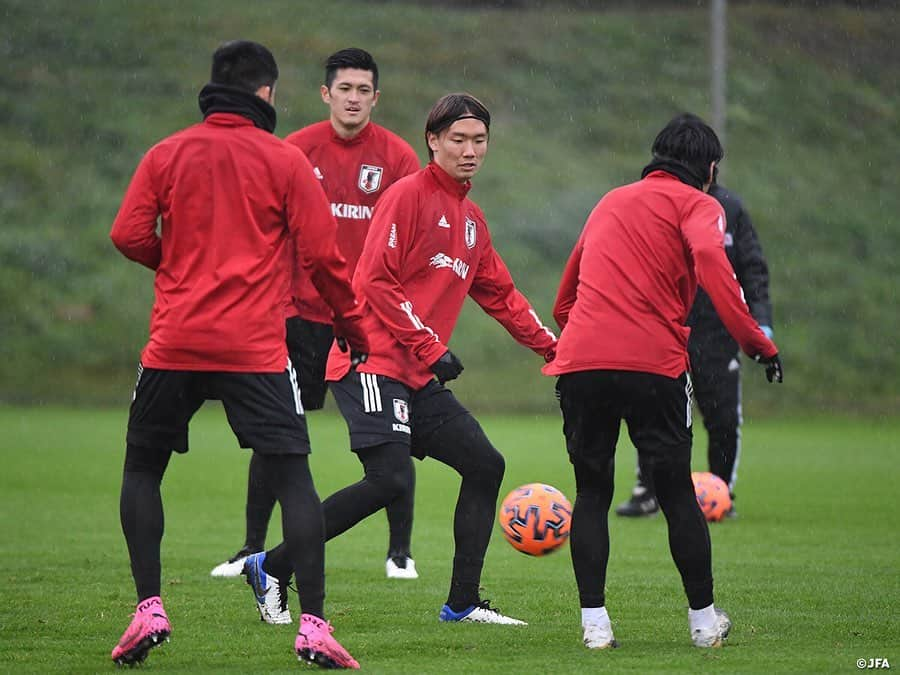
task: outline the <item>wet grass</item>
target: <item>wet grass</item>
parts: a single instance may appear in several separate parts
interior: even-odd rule
[[[452,554],[451,517],[458,483],[454,473],[431,460],[419,464],[413,551],[421,575],[419,581],[386,581],[383,566],[387,537],[384,514],[376,515],[327,545],[327,611],[341,641],[370,673],[580,673],[596,670],[619,672],[848,672],[859,658],[884,657],[896,663],[900,589],[895,515],[900,507],[897,491],[900,429],[896,423],[857,422],[817,418],[775,422],[755,419],[746,426],[738,489],[739,518],[711,526],[718,604],[730,611],[736,627],[726,649],[702,652],[689,646],[684,595],[669,556],[662,517],[636,521],[611,518],[612,555],[608,581],[608,604],[621,649],[591,654],[580,645],[578,602],[568,548],[546,558],[530,558],[512,550],[495,531],[483,575],[484,594],[507,613],[530,621],[529,627],[449,626],[437,623],[437,612],[446,597]],[[0,408],[5,468],[1,480],[4,526],[0,549],[6,567],[0,582],[0,670],[11,672],[112,672],[109,653],[133,612],[134,593],[124,541],[117,522],[126,409],[120,409]],[[241,543],[247,455],[238,449],[219,406],[208,403],[193,421],[190,454],[174,459],[165,478],[166,533],[163,544],[163,597],[174,627],[171,642],[152,652],[145,666],[153,672],[286,672],[298,668],[292,654],[294,627],[261,625],[243,580],[213,580],[207,572]],[[574,499],[573,478],[562,447],[559,420],[552,416],[482,416],[480,422],[508,462],[502,493],[526,482],[548,482]],[[338,416],[328,412],[311,416],[314,476],[322,496],[358,478],[360,466],[346,448],[346,429]],[[626,497],[633,477],[633,450],[624,439],[619,450],[616,502]],[[696,431],[695,465],[702,468],[705,438]]]

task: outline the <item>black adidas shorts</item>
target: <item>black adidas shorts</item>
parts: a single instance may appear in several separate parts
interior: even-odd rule
[[[333,329],[331,325],[306,320],[299,317],[293,317],[286,320],[286,342],[291,361],[297,372],[303,406],[306,411],[321,409],[324,405],[328,384],[325,379],[326,367],[329,352],[333,342]]]
[[[188,426],[192,417],[206,400],[221,400],[231,427],[241,447],[267,454],[309,454],[310,446],[306,422],[298,393],[294,369],[289,366],[283,373],[246,373],[160,370],[140,366],[130,411],[127,438],[129,444],[184,453],[188,451]]]
[[[409,445],[412,456],[422,459],[428,455],[426,440],[443,424],[461,415],[470,415],[469,411],[459,403],[451,391],[433,379],[421,389],[413,390],[397,380],[381,375],[355,372],[351,370],[341,381],[331,383],[332,392],[349,429],[351,447],[354,451],[388,442],[398,442]]]
[[[692,387],[689,375],[685,373],[677,378],[642,372],[595,370],[560,375],[557,385],[564,422],[564,434],[570,459],[601,468],[614,456],[622,419],[626,422],[629,435],[638,452],[641,465],[690,462],[692,439]]]

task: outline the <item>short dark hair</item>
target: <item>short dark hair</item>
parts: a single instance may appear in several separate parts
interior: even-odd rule
[[[473,118],[482,121],[489,131],[491,118],[490,113],[485,105],[475,97],[467,93],[451,93],[440,98],[433,106],[426,121],[425,130],[426,145],[430,159],[433,159],[433,152],[429,146],[427,141],[429,133],[438,135],[459,119]]]
[[[715,131],[698,116],[688,113],[683,113],[673,118],[657,135],[652,146],[652,152],[655,158],[674,160],[687,166],[695,173],[706,178],[703,182],[708,180],[710,162],[720,162],[724,156],[724,151]]]
[[[325,65],[325,86],[330,90],[339,69],[349,68],[370,71],[373,79],[373,87],[377,91],[379,75],[377,65],[371,54],[360,48],[347,48],[338,51],[327,58]]]
[[[278,68],[274,57],[268,48],[256,42],[241,40],[235,40],[223,44],[213,53],[210,83],[234,87],[253,94],[261,87],[274,85],[278,78]]]

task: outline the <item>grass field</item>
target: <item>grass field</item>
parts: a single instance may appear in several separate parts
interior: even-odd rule
[[[616,672],[849,672],[860,658],[883,657],[900,666],[900,537],[897,532],[900,423],[817,420],[751,421],[746,426],[738,492],[739,519],[711,526],[718,604],[729,610],[736,625],[727,648],[705,652],[691,647],[686,628],[686,602],[669,556],[662,517],[634,522],[611,518],[612,554],[608,583],[608,604],[621,649],[591,654],[580,645],[578,603],[568,550],[536,560],[514,552],[495,531],[483,577],[484,595],[511,615],[529,620],[529,627],[441,625],[435,616],[446,595],[451,558],[450,520],[457,487],[455,475],[435,462],[420,463],[413,550],[421,576],[417,582],[385,580],[386,521],[381,513],[327,545],[328,613],[342,642],[370,673],[579,673],[597,670]],[[0,581],[0,672],[106,672],[114,669],[108,654],[128,621],[134,600],[126,549],[118,526],[118,496],[127,408],[116,410],[0,408],[0,427],[3,431],[3,534],[0,544],[5,569]],[[167,526],[163,547],[163,595],[174,628],[171,642],[152,652],[145,667],[156,672],[278,672],[298,669],[292,651],[294,627],[261,625],[243,581],[210,579],[208,570],[241,543],[247,456],[238,450],[218,405],[207,404],[192,424],[191,453],[173,460],[164,484]],[[508,460],[503,493],[523,482],[547,481],[574,498],[573,479],[562,448],[559,420],[553,417],[484,417],[481,423]],[[360,466],[346,448],[346,431],[340,418],[328,411],[311,417],[316,485],[323,496],[357,478]],[[625,440],[620,446],[616,501],[625,498],[632,479],[633,451]],[[703,457],[706,437],[696,432],[695,458]]]

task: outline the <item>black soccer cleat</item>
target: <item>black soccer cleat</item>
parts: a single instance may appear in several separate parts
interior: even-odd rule
[[[617,515],[627,517],[640,517],[651,516],[655,514],[659,511],[659,506],[657,500],[654,495],[646,493],[639,496],[632,495],[629,499],[618,506],[615,510]]]

